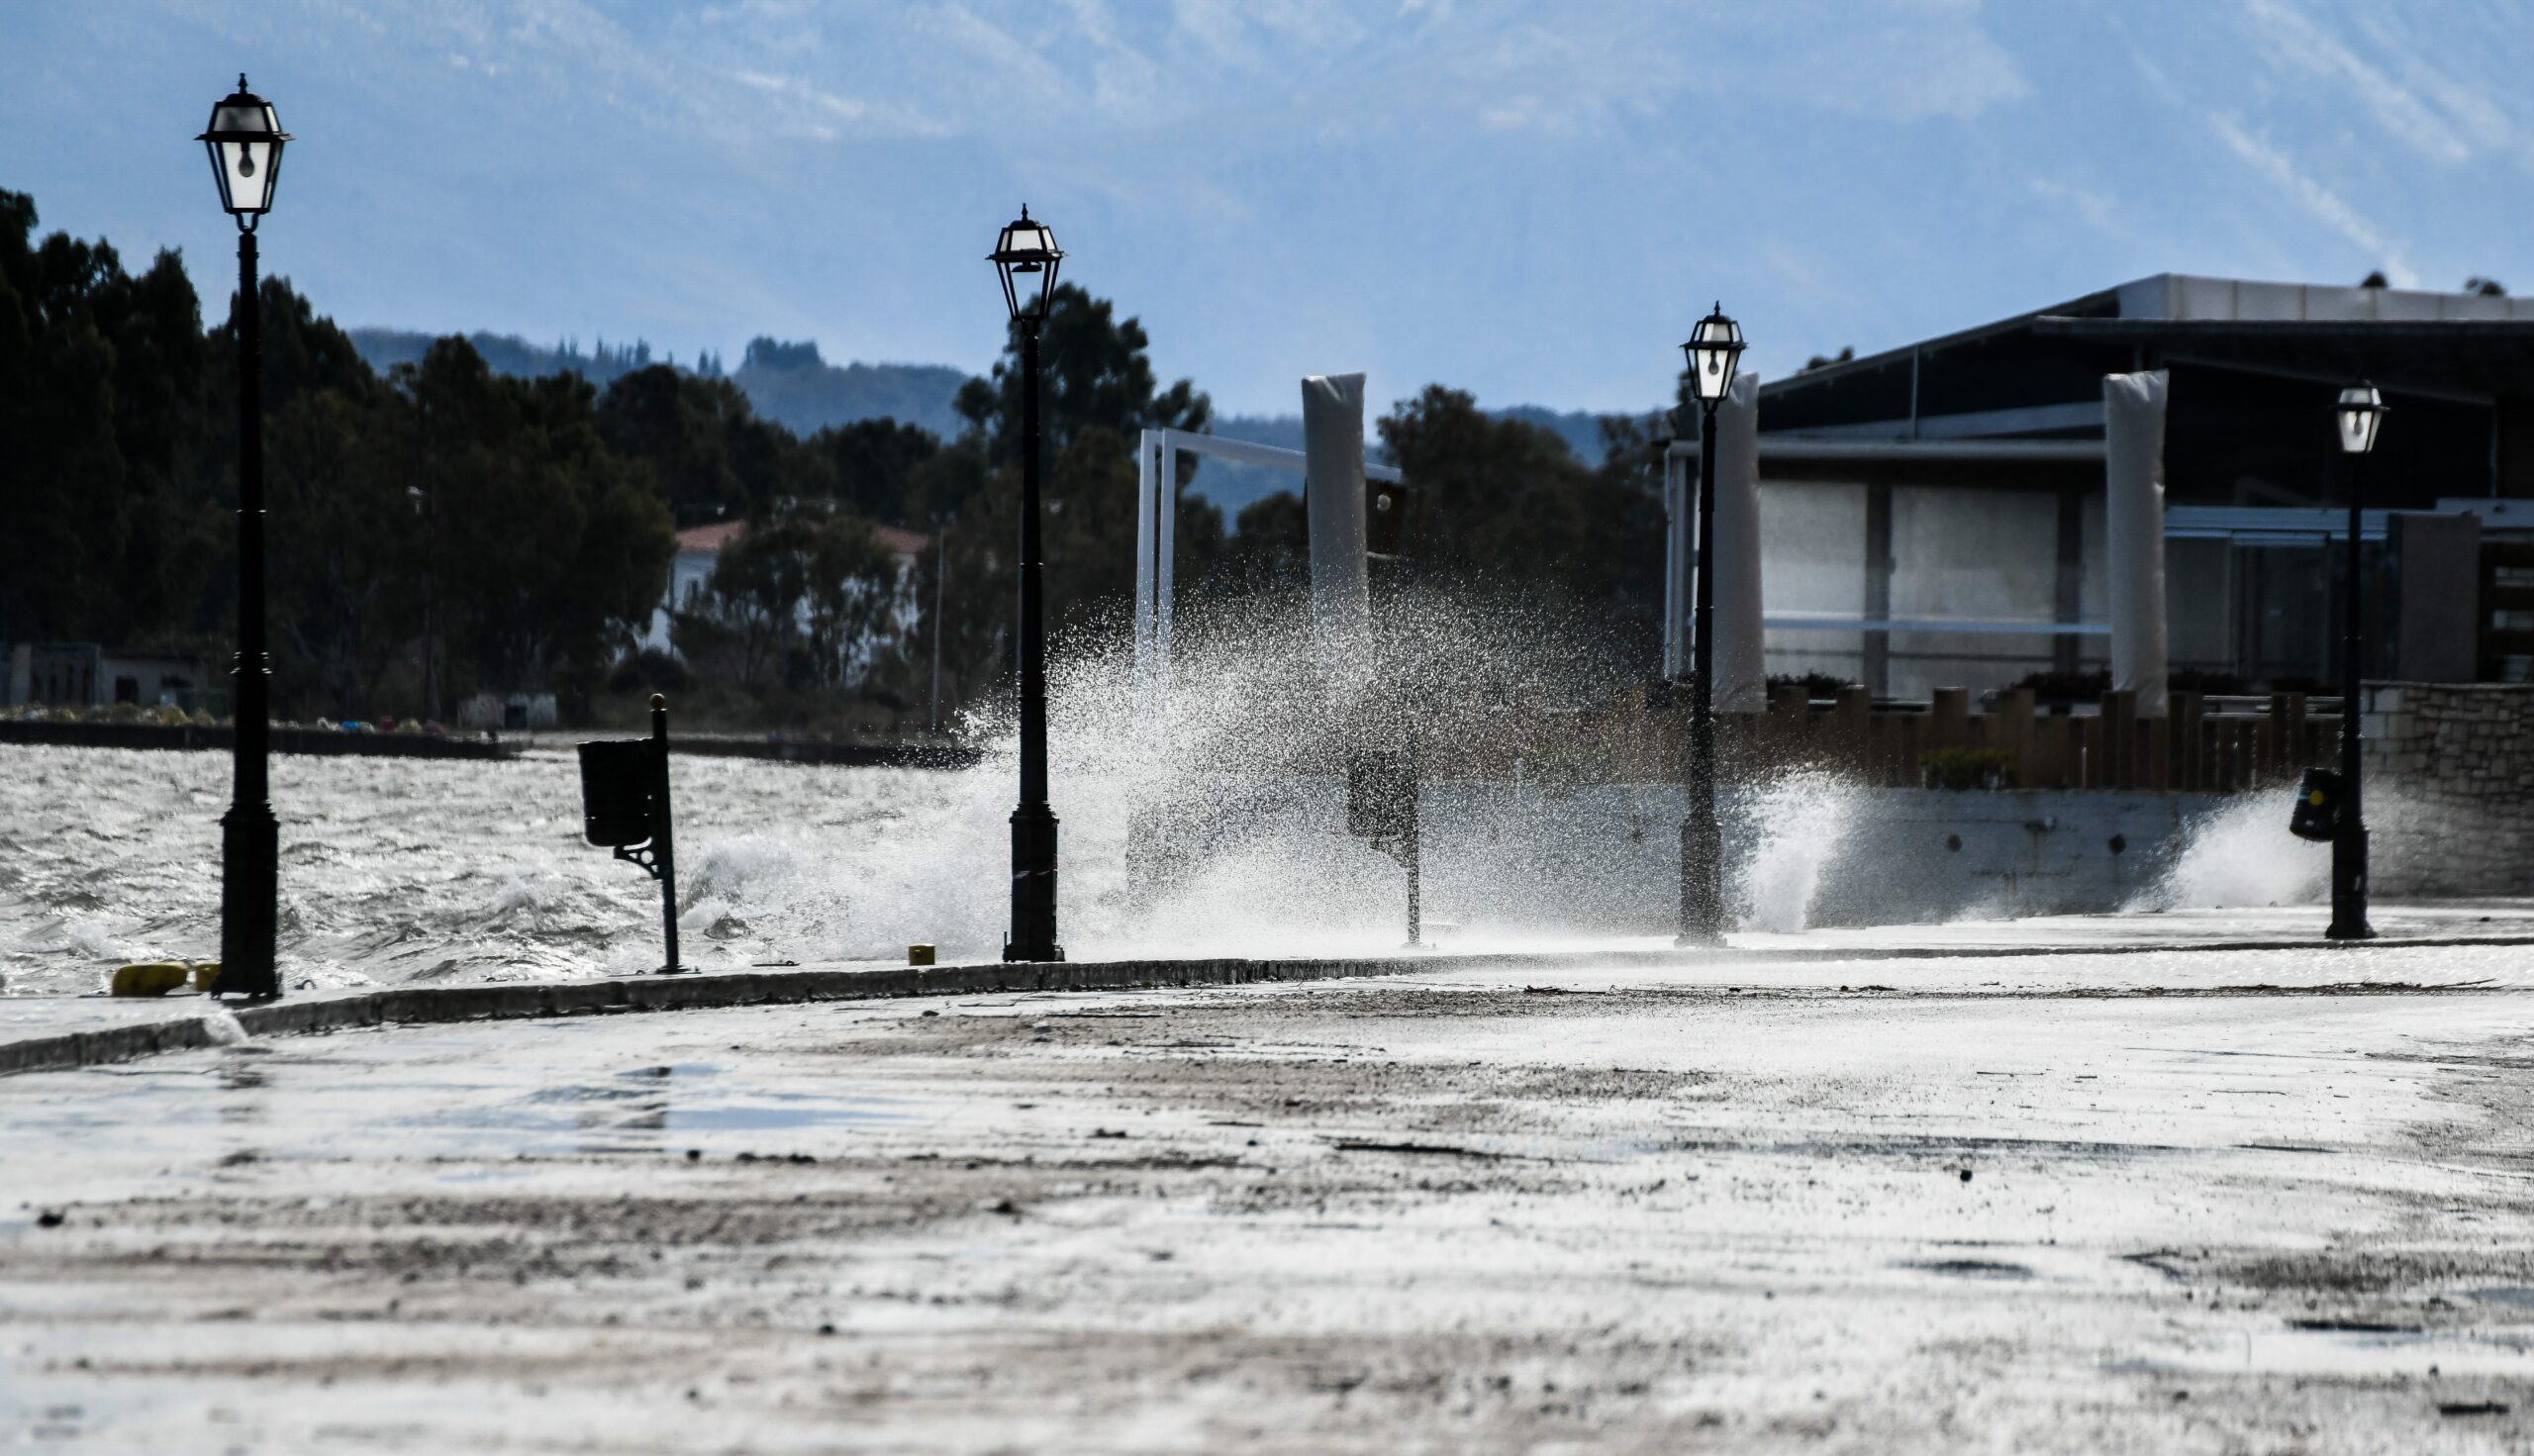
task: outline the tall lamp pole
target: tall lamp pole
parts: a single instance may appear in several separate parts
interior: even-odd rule
[[[1693,697],[1689,804],[1681,830],[1679,946],[1708,946],[1722,943],[1723,919],[1721,830],[1717,812],[1713,705],[1713,571],[1716,459],[1716,412],[1733,383],[1744,344],[1738,325],[1721,313],[1720,302],[1683,345],[1693,389],[1703,415],[1693,619]]]
[[[1048,314],[1062,253],[1045,225],[1031,220],[1024,205],[1020,218],[1003,229],[991,260],[998,269],[1012,321],[1021,335],[1023,361],[1022,408],[1023,488],[1019,573],[1019,634],[1020,802],[1011,819],[1013,847],[1011,922],[1003,957],[1008,961],[1044,962],[1064,959],[1057,937],[1058,822],[1049,807],[1041,549],[1040,330]]]
[[[2341,800],[2334,824],[2331,878],[2332,912],[2326,937],[2337,941],[2373,938],[2368,914],[2368,832],[2362,817],[2361,776],[2361,705],[2363,625],[2361,579],[2362,478],[2366,457],[2372,452],[2388,409],[2374,385],[2362,380],[2342,390],[2334,409],[2339,440],[2348,465],[2348,507],[2341,730]]]
[[[269,803],[268,748],[269,662],[265,636],[264,526],[256,224],[272,205],[284,145],[292,139],[279,130],[273,107],[249,91],[242,73],[237,91],[215,105],[208,130],[197,139],[205,145],[224,207],[239,225],[239,286],[236,305],[240,403],[238,650],[233,671],[233,803],[223,819],[222,940],[217,993],[270,1000],[280,994],[276,963],[277,825]]]

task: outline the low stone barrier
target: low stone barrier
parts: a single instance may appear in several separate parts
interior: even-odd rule
[[[2534,893],[2534,685],[2385,683],[2368,685],[2363,698],[2362,747],[2367,797],[2364,810],[2379,843],[2392,852],[2375,855],[2375,888],[2381,894],[2514,895]]]

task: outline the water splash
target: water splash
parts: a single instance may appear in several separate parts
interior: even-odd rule
[[[1422,794],[1425,922],[1454,946],[1668,935],[1675,916],[1682,796],[1646,736],[1588,749],[1543,728],[1629,678],[1591,625],[1430,602],[1385,606],[1386,633],[1349,663],[1323,663],[1300,615],[1182,616],[1172,692],[1156,695],[1121,639],[1082,636],[1051,667],[1052,779],[1062,827],[1063,941],[1076,959],[1144,954],[1384,954],[1404,940],[1406,873],[1387,852],[1347,832],[1344,770],[1349,747],[1414,745],[1437,769]],[[283,846],[283,955],[292,985],[623,974],[657,965],[660,909],[654,882],[581,841],[574,760],[559,743],[510,763],[281,757],[272,766]],[[682,955],[701,966],[902,958],[910,942],[936,943],[944,960],[994,957],[1003,942],[1017,752],[1006,701],[966,725],[983,757],[965,771],[853,769],[718,758],[676,758]],[[0,806],[0,969],[12,994],[92,990],[103,958],[214,956],[218,945],[218,808],[226,800],[223,756],[7,747]],[[1793,779],[1726,802],[1760,843],[1740,896],[1752,924],[1802,925],[1836,838],[1836,796],[1827,780]]]
[[[2329,898],[2330,846],[2293,837],[2286,831],[2288,809],[2285,794],[2242,796],[2201,815],[2184,827],[2184,844],[2169,869],[2129,904],[2127,910],[2230,909],[2314,904]]]
[[[1842,849],[1848,827],[1858,822],[1861,795],[1853,784],[1826,770],[1808,769],[1787,773],[1750,792],[1744,816],[1752,848],[1742,874],[1740,925],[1745,928],[1798,933],[1809,927],[1814,905],[1826,872]]]

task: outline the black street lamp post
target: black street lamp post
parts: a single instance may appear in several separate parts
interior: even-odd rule
[[[1694,391],[1703,412],[1693,631],[1693,701],[1688,810],[1681,828],[1679,946],[1721,944],[1723,924],[1721,833],[1717,810],[1713,706],[1713,575],[1717,410],[1732,385],[1744,344],[1738,325],[1721,313],[1720,302],[1683,345]]]
[[[218,994],[269,999],[280,995],[275,956],[277,882],[277,825],[269,803],[268,748],[269,661],[265,644],[264,536],[256,225],[272,204],[283,147],[291,138],[279,130],[273,107],[249,91],[242,73],[237,92],[216,103],[208,130],[197,139],[205,144],[225,209],[239,226],[239,287],[236,306],[240,397],[238,651],[233,672],[234,781],[232,805],[223,819],[223,920]]]
[[[1023,489],[1019,572],[1019,654],[1020,803],[1011,819],[1013,834],[1012,911],[1004,957],[1007,961],[1062,961],[1057,935],[1058,822],[1049,805],[1042,600],[1040,386],[1039,336],[1050,306],[1059,263],[1064,255],[1043,224],[1030,220],[1024,205],[1020,219],[1004,227],[991,261],[997,266],[1013,323],[1020,331],[1023,356],[1022,409]]]
[[[2347,461],[2349,502],[2347,522],[2340,804],[2334,820],[2331,879],[2332,911],[2327,939],[2358,940],[2375,936],[2368,918],[2368,832],[2362,817],[2361,780],[2362,589],[2361,575],[2362,473],[2388,409],[2374,386],[2362,380],[2342,390],[2334,409],[2340,443]]]

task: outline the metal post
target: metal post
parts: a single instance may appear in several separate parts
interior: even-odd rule
[[[1038,324],[1034,319],[1022,322],[1023,377],[1022,446],[1023,451],[1020,567],[1020,803],[1012,817],[1013,862],[1011,926],[1003,955],[1007,961],[1061,961],[1064,954],[1057,940],[1058,821],[1049,807],[1041,578],[1040,379]]]
[[[946,530],[936,519],[936,596],[932,621],[930,709],[929,714],[929,732],[939,733],[940,679],[942,644],[942,614],[946,575]]]
[[[2368,916],[2368,833],[2362,817],[2361,780],[2361,664],[2362,638],[2361,546],[2363,453],[2347,455],[2349,478],[2341,743],[2342,803],[2335,826],[2332,849],[2332,918],[2325,936],[2333,940],[2358,940],[2375,936]]]
[[[436,608],[438,551],[437,509],[438,489],[425,492],[426,537],[424,587],[424,623],[423,641],[425,680],[425,716],[427,722],[438,722],[441,717],[440,687],[438,669],[438,629]]]
[[[650,844],[651,868],[661,887],[666,960],[660,970],[665,974],[684,971],[679,952],[673,843],[673,817],[670,792],[668,723],[664,695],[654,694],[650,700],[652,735],[655,758],[654,820]]]
[[[1416,733],[1412,726],[1407,748],[1408,768],[1402,852],[1407,873],[1407,947],[1415,949],[1421,945],[1421,823],[1419,809],[1421,774]]]
[[[1716,810],[1713,706],[1713,570],[1717,401],[1705,401],[1704,410],[1697,525],[1697,553],[1693,624],[1693,706],[1688,809],[1681,831],[1679,946],[1706,946],[1721,943],[1721,835]]]
[[[238,650],[233,670],[233,803],[223,819],[223,864],[221,963],[217,993],[271,1000],[280,994],[276,963],[277,825],[269,803],[268,749],[269,672],[265,628],[264,503],[262,478],[259,311],[256,293],[257,249],[253,231],[240,232],[239,290],[235,319],[239,343],[240,400]]]

